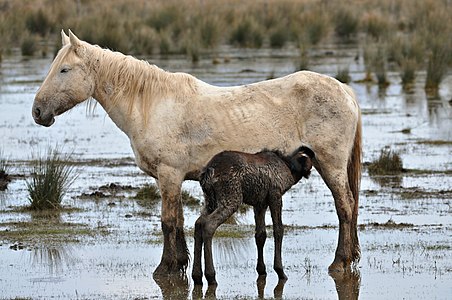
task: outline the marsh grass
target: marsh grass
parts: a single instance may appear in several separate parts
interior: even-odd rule
[[[299,46],[299,53],[298,58],[296,62],[296,71],[308,70],[309,66],[309,52],[308,54],[309,48],[309,44],[307,43],[300,43]]]
[[[411,88],[414,82],[417,70],[421,68],[424,62],[424,48],[423,41],[416,35],[408,34],[410,35],[400,35],[389,39],[387,50],[388,59],[392,60],[398,65],[403,88],[406,90]]]
[[[447,72],[449,63],[452,61],[452,56],[451,52],[452,42],[447,36],[445,42],[441,37],[433,40],[429,47],[428,61],[427,68],[427,73],[425,87],[426,91],[434,91],[438,90],[440,84]]]
[[[403,172],[403,163],[401,157],[399,153],[388,148],[382,149],[378,158],[369,164],[368,169],[370,175],[395,175],[399,174]]]
[[[361,21],[363,29],[367,35],[377,40],[381,40],[386,38],[384,37],[390,33],[393,29],[389,21],[387,16],[383,17],[380,13],[376,12],[370,12],[364,16],[362,21]]]
[[[260,27],[255,18],[251,16],[247,16],[242,19],[238,23],[234,28],[231,33],[229,40],[231,44],[243,47],[259,48],[263,46],[264,36],[262,28]]]
[[[353,36],[358,32],[359,20],[355,10],[351,10],[348,8],[342,7],[337,10],[334,15],[334,31],[338,37],[345,40],[349,39]]]
[[[182,202],[183,204],[193,208],[193,207],[197,207],[201,205],[201,201],[199,199],[192,196],[191,196],[189,192],[185,190],[182,190],[181,195]]]
[[[348,83],[351,81],[351,77],[349,72],[349,68],[347,67],[343,68],[339,68],[337,73],[335,76],[335,78],[343,83]]]
[[[62,200],[72,183],[74,182],[78,175],[75,173],[76,169],[73,165],[69,164],[70,155],[62,155],[57,147],[55,148],[49,148],[44,155],[36,157],[32,162],[30,171],[31,175],[26,181],[27,188],[29,195],[30,208],[33,210],[60,209]]]
[[[147,207],[151,207],[159,203],[162,198],[157,185],[153,184],[147,184],[138,190],[136,194],[133,198],[139,201],[142,206]],[[201,201],[195,197],[191,196],[189,192],[183,189],[181,193],[181,198],[183,205],[186,205],[190,207],[195,207],[201,205]]]
[[[31,35],[28,35],[24,37],[21,43],[21,52],[23,56],[32,56],[37,50],[37,42],[35,37]]]
[[[389,81],[387,77],[387,53],[385,45],[380,43],[370,43],[365,45],[364,52],[364,59],[366,70],[366,77],[369,77],[371,73],[374,73],[377,79],[377,82],[380,87],[386,87],[389,85]]]
[[[0,149],[0,191],[3,191],[7,189],[7,186],[11,179],[9,175],[11,168],[11,166],[9,160],[4,154],[2,149]]]
[[[140,188],[136,194],[133,198],[138,200],[141,205],[145,207],[151,207],[156,204],[161,200],[161,195],[159,191],[157,186],[154,184],[147,184]]]

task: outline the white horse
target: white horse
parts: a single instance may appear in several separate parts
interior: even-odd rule
[[[242,86],[218,87],[210,85],[188,74],[167,72],[146,62],[92,45],[79,39],[69,30],[69,37],[62,31],[63,46],[52,63],[48,74],[35,97],[32,112],[35,122],[44,126],[52,126],[56,117],[89,98],[94,98],[105,110],[118,127],[129,137],[138,167],[151,176],[157,179],[162,196],[161,224],[164,236],[163,255],[154,275],[184,272],[188,262],[188,252],[183,229],[184,221],[180,196],[182,181],[187,180],[198,180],[199,171],[216,154],[224,150],[234,150],[254,153],[264,149],[277,149],[287,155],[301,146],[307,146],[315,152],[314,166],[332,192],[339,220],[339,238],[334,260],[329,271],[345,271],[361,257],[357,232],[358,198],[361,173],[361,115],[357,101],[351,88],[330,77],[311,72],[299,72],[280,78]]]

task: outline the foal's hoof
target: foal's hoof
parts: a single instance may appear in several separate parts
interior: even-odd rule
[[[286,281],[288,278],[284,272],[285,271],[279,270],[277,271],[276,271],[278,275],[279,280],[284,281]]]
[[[192,275],[192,280],[193,278],[194,285],[198,285],[202,286],[203,285],[202,276]]]
[[[209,286],[213,285],[217,285],[217,281],[216,280],[215,275],[211,276],[207,276],[206,274],[206,278]]]

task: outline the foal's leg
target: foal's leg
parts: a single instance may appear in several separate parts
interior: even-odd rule
[[[160,264],[154,272],[154,275],[164,275],[172,273],[179,273],[184,272],[188,263],[188,252],[184,235],[183,226],[183,219],[181,201],[180,195],[183,176],[180,172],[170,167],[164,166],[159,166],[158,171],[158,180],[162,198],[161,224],[164,237],[163,253]]]
[[[274,250],[274,269],[278,275],[279,279],[284,281],[287,277],[284,272],[283,269],[281,251],[282,253],[282,241],[284,233],[284,226],[283,228],[281,213],[282,215],[282,199],[281,195],[274,195],[270,201],[270,207],[271,215],[273,223],[273,231],[275,247]]]
[[[262,275],[266,275],[266,267],[264,261],[263,254],[263,250],[265,242],[267,237],[265,225],[265,217],[266,207],[262,208],[263,207],[258,207],[254,206],[255,229],[255,240],[257,248],[258,257],[256,270],[260,276]]]
[[[192,278],[195,285],[202,285],[202,274],[203,276],[201,263],[202,255],[203,237],[203,233],[205,222],[205,218],[207,214],[206,210],[204,208],[200,217],[195,221],[194,244],[194,256],[192,274]]]
[[[203,233],[204,248],[205,270],[205,276],[207,280],[209,285],[216,284],[215,273],[212,254],[212,238],[217,228],[227,220],[238,208],[238,204],[233,204],[232,206],[224,206],[220,205],[216,210],[206,217]],[[231,197],[235,196],[231,194]],[[239,197],[234,199],[240,199]],[[229,205],[232,203],[227,203]]]

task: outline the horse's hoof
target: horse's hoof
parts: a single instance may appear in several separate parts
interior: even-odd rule
[[[170,275],[184,273],[185,269],[181,269],[176,263],[164,262],[160,262],[160,263],[156,269],[155,270],[153,274],[155,276]]]
[[[344,263],[335,261],[329,266],[328,271],[329,273],[333,273],[344,272],[346,271],[346,269],[344,265]]]
[[[157,267],[153,273],[154,276],[159,276],[166,275],[170,274],[170,273],[167,266],[165,264],[161,263],[157,266]]]

